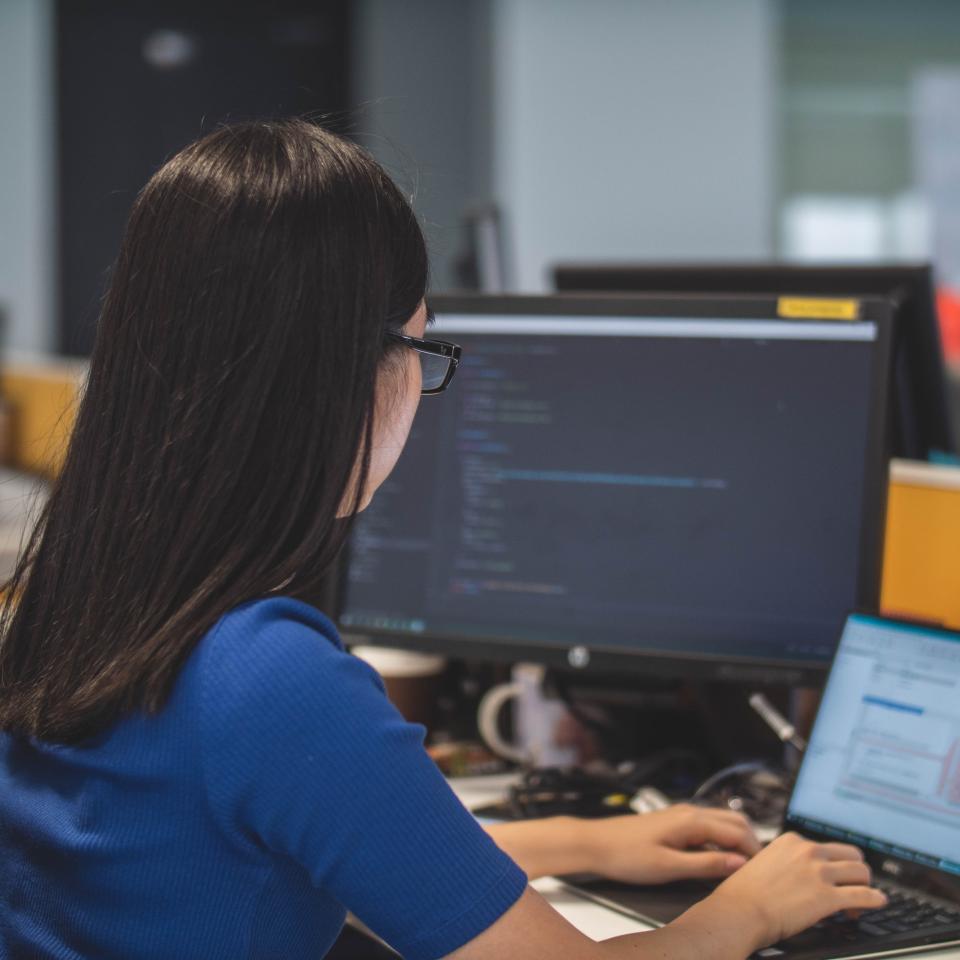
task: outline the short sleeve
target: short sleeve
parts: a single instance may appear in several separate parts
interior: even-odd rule
[[[375,670],[343,650],[332,623],[311,607],[295,600],[260,600],[224,618],[210,637],[201,662],[201,752],[206,787],[213,813],[228,833],[298,861],[309,873],[314,884],[336,899],[409,960],[441,957],[462,946],[491,925],[519,898],[526,886],[525,874],[491,839],[458,800],[423,748],[424,727],[407,723],[388,700]]]

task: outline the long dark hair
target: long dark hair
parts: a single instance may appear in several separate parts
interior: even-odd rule
[[[81,742],[135,709],[160,710],[192,648],[222,614],[244,601],[276,593],[311,600],[347,534],[342,505],[357,511],[369,462],[377,372],[385,358],[385,330],[408,320],[424,295],[428,270],[423,236],[409,203],[381,168],[363,150],[304,120],[241,123],[219,129],[175,155],[149,180],[133,207],[103,306],[88,378],[63,470],[10,583],[0,629],[0,729],[58,742]]]

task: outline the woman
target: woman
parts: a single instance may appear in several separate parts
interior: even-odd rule
[[[63,472],[9,589],[19,602],[5,613],[0,658],[0,925],[4,956],[15,958],[317,958],[327,950],[350,909],[411,960],[451,955],[462,958],[738,957],[837,911],[882,906],[857,850],[784,837],[760,854],[744,821],[731,814],[688,809],[590,824],[564,818],[481,830],[422,751],[422,728],[406,724],[390,705],[374,672],[344,651],[331,622],[309,603],[355,515],[387,477],[403,446],[423,389],[438,389],[454,371],[443,350],[424,342],[426,259],[422,236],[408,204],[381,169],[360,149],[302,121],[227,126],[185,149],[154,175],[136,201],[104,304],[90,374]],[[730,876],[712,896],[663,930],[597,944],[580,935],[527,886],[527,875],[586,869],[644,883],[686,876]]]

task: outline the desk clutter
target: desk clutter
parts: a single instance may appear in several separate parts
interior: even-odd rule
[[[509,788],[503,801],[473,809],[478,818],[518,820],[561,815],[590,818],[650,813],[665,809],[675,802],[685,801],[742,812],[758,825],[778,825],[782,819],[792,779],[789,773],[761,763],[743,763],[715,773],[689,796],[679,795],[670,796],[649,782],[659,763],[672,764],[683,760],[677,756],[651,759],[642,764],[624,764],[617,771],[587,771],[580,768],[546,768],[527,771]]]

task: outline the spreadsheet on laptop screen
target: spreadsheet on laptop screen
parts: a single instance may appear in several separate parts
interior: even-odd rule
[[[790,805],[791,818],[818,830],[884,852],[960,874],[960,635],[856,615],[847,622]]]

